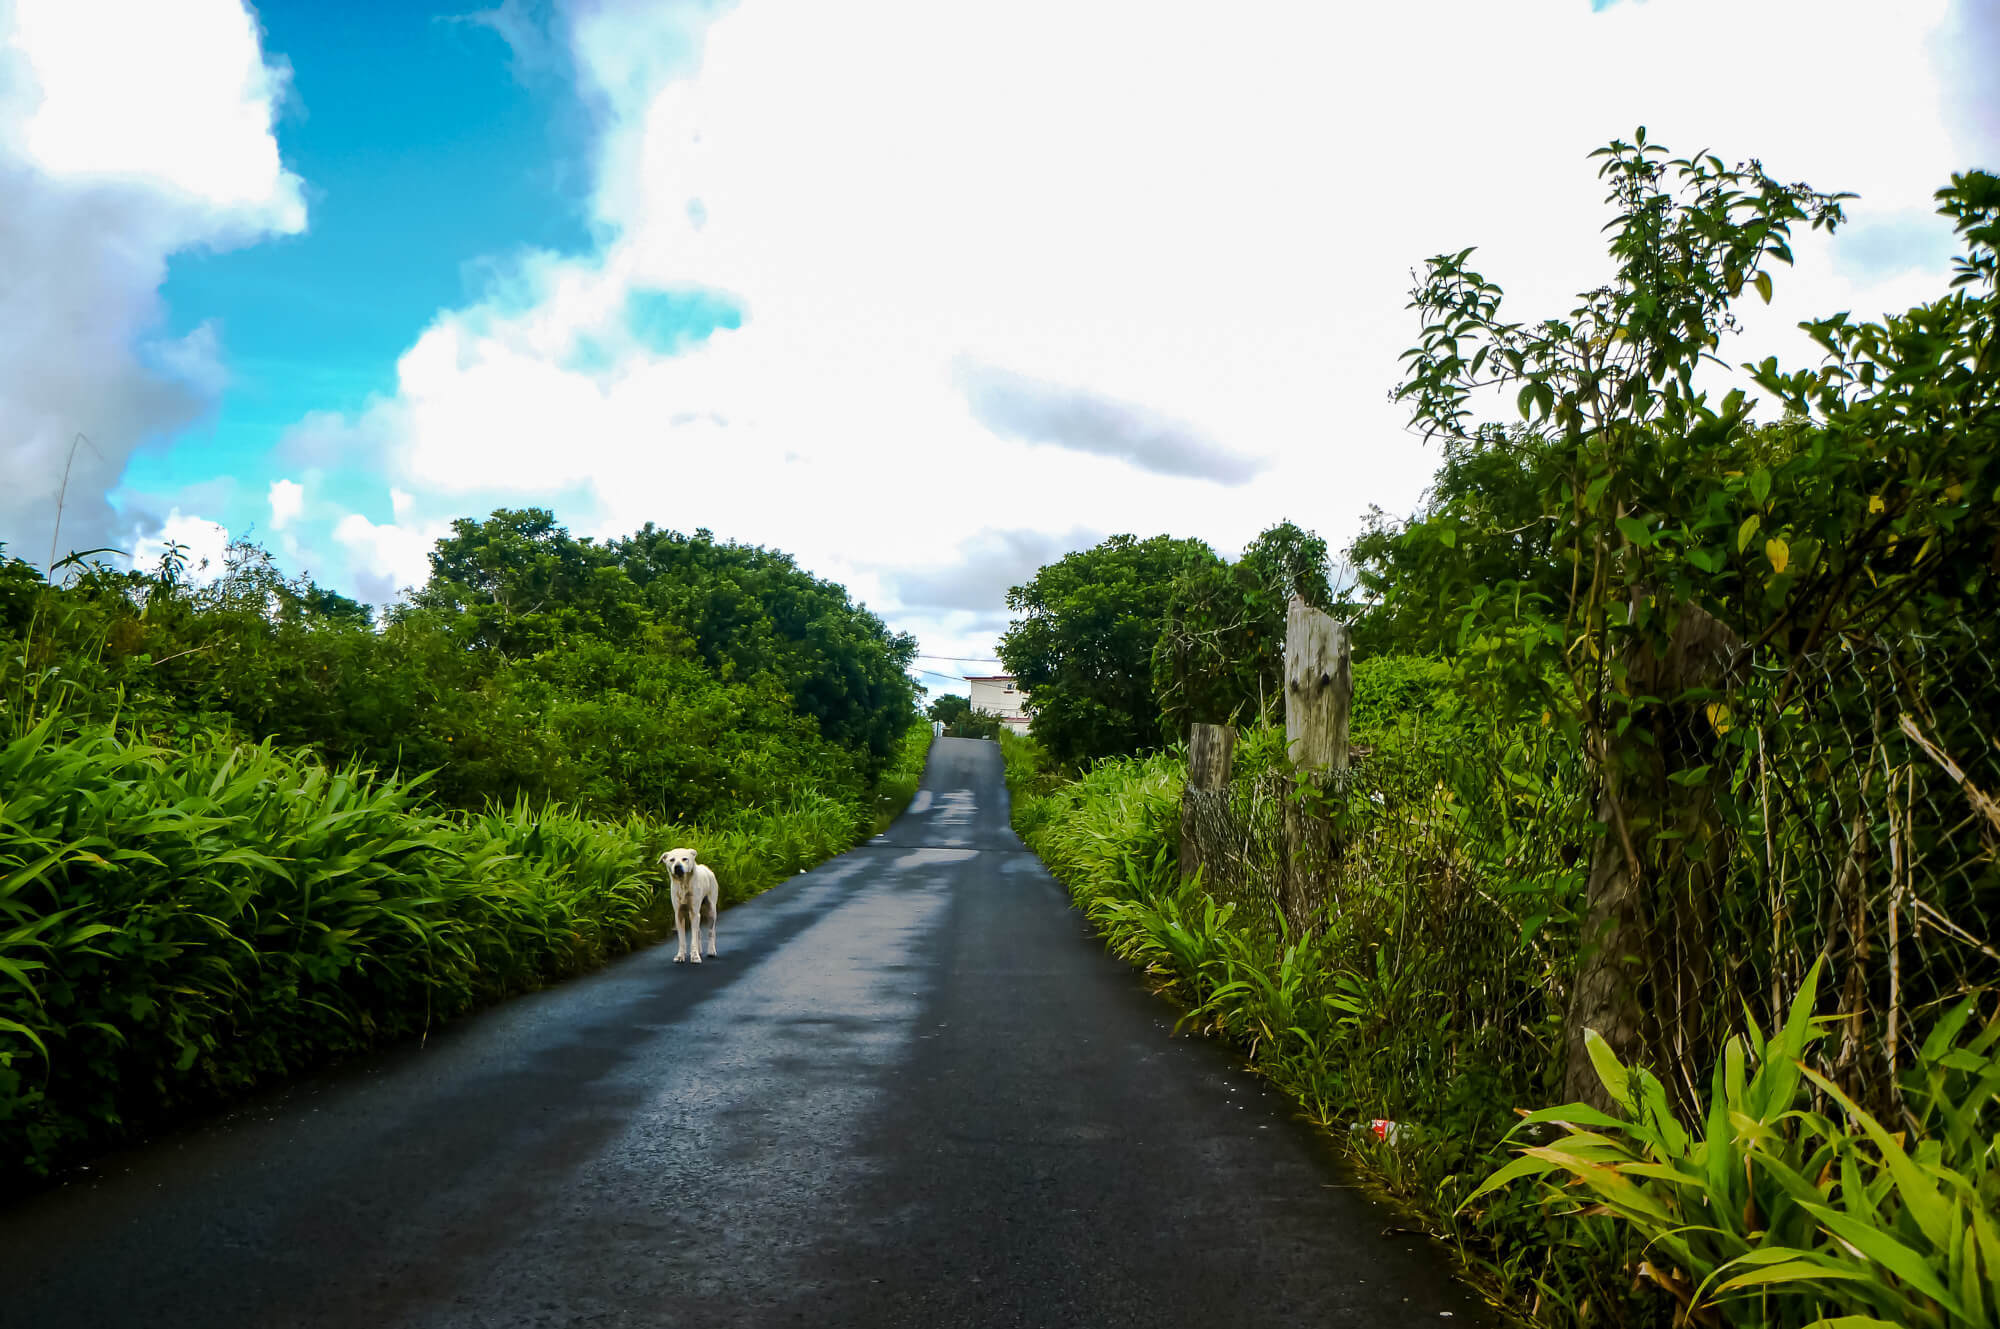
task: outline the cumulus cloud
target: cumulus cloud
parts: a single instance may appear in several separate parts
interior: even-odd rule
[[[397,599],[402,591],[422,584],[429,576],[428,555],[436,540],[445,535],[446,527],[441,523],[427,529],[392,523],[379,525],[358,514],[349,513],[334,527],[334,539],[347,555],[347,569],[362,599],[372,603],[386,603]]]
[[[304,487],[297,482],[287,479],[280,479],[271,484],[268,494],[272,530],[281,531],[302,512],[304,504]]]
[[[1231,453],[1184,423],[1163,416],[1140,405],[1118,401],[1077,388],[1043,382],[989,366],[963,362],[956,377],[975,419],[1000,436],[1084,453],[1119,458],[1145,471],[1241,485],[1269,466],[1268,460]]]
[[[963,610],[979,615],[1004,617],[1005,596],[1010,589],[1031,579],[1038,569],[1072,551],[1088,548],[1102,540],[1102,534],[1078,528],[1059,535],[1030,529],[982,530],[962,543],[950,562],[919,564],[889,571],[884,577],[885,588],[900,608],[922,610]]]
[[[231,538],[228,528],[207,518],[185,514],[175,507],[153,533],[142,536],[134,542],[131,552],[133,566],[149,571],[159,568],[170,550],[183,561],[182,576],[190,582],[206,582],[220,576],[225,566],[225,554]]]
[[[131,533],[106,500],[134,449],[196,420],[226,383],[217,328],[206,323],[182,337],[162,336],[158,292],[169,254],[193,246],[226,247],[304,228],[300,180],[282,167],[271,125],[288,86],[288,71],[261,58],[258,26],[239,0],[125,6],[111,25],[96,8],[66,0],[16,0],[0,9],[0,255],[0,469],[10,481],[0,493],[0,538],[11,554],[42,561],[54,536],[62,549],[126,544]],[[54,527],[68,469],[59,533]]]
[[[392,393],[359,412],[300,422],[291,453],[408,494],[394,527],[410,533],[498,502],[551,505],[582,534],[621,534],[648,520],[782,546],[925,636],[925,649],[970,656],[991,648],[989,605],[1026,571],[1037,533],[1050,551],[1083,530],[1171,531],[1237,549],[1282,513],[1342,544],[1370,504],[1407,511],[1436,464],[1386,397],[1417,329],[1405,306],[1411,267],[1473,243],[1516,318],[1547,316],[1605,277],[1602,190],[1584,154],[1639,124],[1675,148],[1761,158],[1782,177],[1857,192],[1854,259],[1820,237],[1802,238],[1772,306],[1751,308],[1725,357],[1817,359],[1795,323],[1842,308],[1866,318],[1941,290],[1936,255],[1919,232],[1899,230],[1960,162],[1927,45],[1948,0],[1913,0],[1885,23],[1872,0],[1773,0],[1747,21],[1735,0],[1615,5],[1595,14],[1569,0],[1358,7],[1303,1],[1231,9],[1226,37],[1194,7],[1023,0],[994,15],[928,0],[746,0],[740,5],[506,1],[492,23],[522,49],[552,41],[597,117],[592,254],[531,255],[497,276],[493,291],[415,331]],[[723,291],[744,316],[694,342],[616,336],[634,291]],[[1581,69],[1619,67],[1621,77],[1578,102],[1501,95],[1479,103],[1409,93],[1410,51],[1422,52],[1428,87],[1565,87]],[[1783,34],[1788,55],[1750,79],[1712,55],[1715,32]],[[1798,113],[1840,86],[1884,89],[1865,116],[1836,123]],[[375,534],[352,545],[384,564]]]

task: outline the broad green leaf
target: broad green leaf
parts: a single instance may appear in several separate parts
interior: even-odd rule
[[[1458,1212],[1482,1195],[1502,1188],[1523,1177],[1545,1175],[1559,1167],[1556,1163],[1524,1153],[1493,1173],[1460,1204]]]
[[[1634,1104],[1630,1095],[1628,1072],[1596,1030],[1586,1029],[1584,1035],[1587,1052],[1594,1068],[1610,1097],[1629,1112],[1634,1111]]]
[[[1864,1269],[1823,1265],[1808,1259],[1798,1259],[1765,1267],[1731,1278],[1717,1286],[1715,1290],[1719,1295],[1741,1287],[1768,1285],[1776,1283],[1836,1280],[1869,1281],[1874,1276]]]
[[[1806,1209],[1831,1232],[1906,1283],[1937,1301],[1953,1314],[1964,1315],[1956,1298],[1923,1256],[1872,1224],[1849,1216],[1824,1205],[1805,1205]]]
[[[45,1059],[48,1055],[48,1049],[39,1036],[28,1025],[0,1016],[0,1031],[10,1031],[23,1035],[40,1050]]]

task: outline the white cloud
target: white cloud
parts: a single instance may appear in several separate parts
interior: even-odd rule
[[[196,420],[226,381],[216,327],[205,324],[180,339],[161,337],[158,291],[169,255],[188,246],[238,244],[305,226],[299,180],[281,167],[271,125],[289,75],[261,60],[257,24],[239,0],[91,5],[69,0],[16,0],[0,4],[0,241],[0,468],[0,539],[12,554],[41,561],[54,533],[62,550],[124,543],[130,535],[104,498],[136,447]],[[58,533],[56,504],[73,454]]]
[[[365,601],[380,604],[395,600],[403,591],[422,584],[429,576],[428,556],[433,544],[447,532],[447,523],[439,522],[424,526],[411,526],[394,522],[378,525],[359,514],[350,513],[339,519],[333,530],[333,538],[346,555],[346,566],[351,582]]]
[[[182,577],[187,581],[200,583],[213,580],[225,570],[225,551],[230,541],[230,531],[217,522],[197,516],[184,514],[174,507],[155,533],[140,537],[131,549],[133,566],[149,572],[158,569],[172,546],[179,546],[173,551],[183,562]]]
[[[1930,45],[1946,0],[1883,9],[1867,0],[1690,0],[1589,12],[1575,0],[1353,7],[1311,1],[1238,7],[1028,0],[995,11],[909,0],[846,4],[745,0],[736,9],[574,0],[554,27],[601,121],[595,212],[605,241],[589,259],[531,258],[489,301],[439,314],[399,363],[398,392],[356,416],[302,423],[295,447],[370,465],[405,494],[396,529],[409,532],[495,501],[548,503],[584,534],[621,534],[647,520],[785,547],[953,655],[990,648],[993,617],[930,603],[982,584],[976,529],[993,527],[1058,546],[1075,530],[1192,534],[1230,551],[1284,514],[1342,543],[1370,503],[1407,510],[1435,464],[1386,398],[1416,327],[1405,307],[1410,271],[1429,254],[1475,244],[1516,318],[1551,314],[1604,276],[1602,188],[1584,154],[1640,123],[1675,148],[1762,158],[1779,176],[1862,193],[1854,218],[1879,232],[1869,258],[1840,262],[1838,244],[1802,238],[1799,265],[1725,355],[1811,357],[1795,321],[1847,307],[1866,318],[1941,290],[1936,247],[1900,239],[1959,160]],[[1203,456],[1271,459],[1227,488],[1132,445],[1058,451],[1003,437],[971,410],[955,367],[970,362],[1181,426]],[[575,363],[633,290],[695,286],[724,291],[749,311],[743,326],[675,356],[623,344],[607,364]],[[1866,115],[1820,115],[1829,98],[1867,88]],[[1767,51],[1752,70],[1723,50]]]
[[[281,531],[299,516],[304,506],[305,488],[297,482],[287,479],[280,479],[273,482],[268,493],[271,526],[274,531]]]

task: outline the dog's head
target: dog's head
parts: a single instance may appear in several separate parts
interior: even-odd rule
[[[661,855],[658,861],[667,867],[671,875],[677,880],[682,880],[691,875],[696,864],[696,851],[690,848],[676,848]]]

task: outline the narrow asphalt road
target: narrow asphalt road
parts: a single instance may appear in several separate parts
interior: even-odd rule
[[[216,1121],[103,1160],[85,1178],[0,1212],[0,1324],[25,1329],[276,1329],[291,1326],[1009,1325],[1048,1326],[1467,1325],[1487,1317],[1423,1243],[1384,1232],[1396,1219],[1355,1192],[1316,1136],[1217,1045],[1169,1035],[1174,1013],[1097,944],[1058,886],[1009,829],[997,746],[943,739],[910,810],[881,838],[734,910],[721,920],[719,961],[676,966],[669,944],[482,1014],[428,1041],[293,1084]]]

